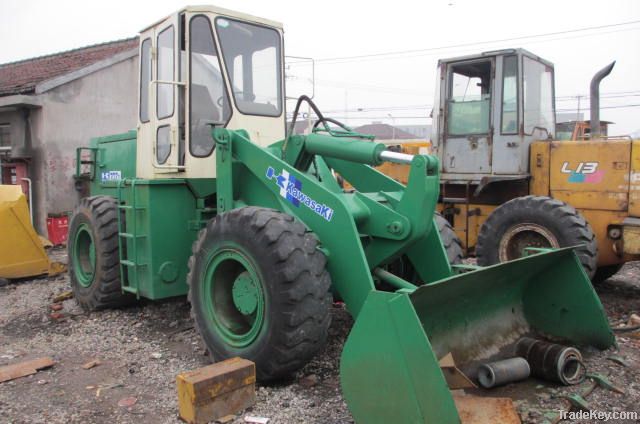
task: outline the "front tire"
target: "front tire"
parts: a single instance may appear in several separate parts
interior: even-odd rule
[[[513,199],[496,208],[485,222],[480,231],[476,248],[478,265],[485,266],[520,258],[525,247],[556,248],[576,246],[575,251],[589,278],[593,278],[597,268],[597,245],[594,233],[585,218],[571,206],[561,201],[548,197],[531,195]]]
[[[108,308],[119,307],[133,302],[133,296],[122,292],[119,262],[118,224],[117,217],[118,210],[116,200],[109,196],[91,196],[83,199],[75,210],[70,222],[68,245],[69,271],[71,284],[77,303],[86,311],[93,311]]]
[[[239,355],[256,363],[257,376],[261,380],[270,380],[287,376],[303,366],[325,346],[330,320],[329,312],[332,302],[330,291],[331,282],[324,254],[319,250],[317,238],[291,216],[274,210],[255,207],[245,207],[218,215],[202,230],[193,246],[193,254],[189,261],[189,297],[196,326],[215,362]]]
[[[435,218],[440,237],[448,259],[451,266],[462,264],[463,252],[461,242],[448,220],[439,213],[436,213]]]

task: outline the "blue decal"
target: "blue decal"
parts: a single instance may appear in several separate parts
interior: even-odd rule
[[[117,170],[119,171],[106,171],[101,173],[101,180],[102,182],[115,181],[119,181],[121,178],[121,171]]]
[[[296,207],[298,207],[302,204],[328,221],[331,220],[334,212],[333,209],[312,199],[302,191],[302,181],[301,181],[284,169],[281,174],[275,174],[273,167],[268,167],[266,174],[266,178],[269,180],[273,180],[280,188],[280,195]]]

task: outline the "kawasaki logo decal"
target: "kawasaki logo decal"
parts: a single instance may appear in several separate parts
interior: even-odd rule
[[[115,181],[119,181],[121,178],[121,171],[117,170],[113,171],[106,171],[101,173],[101,180],[104,184],[104,182]]]
[[[293,205],[299,207],[301,204],[307,207],[326,220],[331,221],[334,211],[333,209],[312,199],[302,191],[302,182],[285,170],[281,170],[283,172],[277,175],[272,167],[268,167],[266,174],[267,180],[273,180],[280,188],[280,195]]]

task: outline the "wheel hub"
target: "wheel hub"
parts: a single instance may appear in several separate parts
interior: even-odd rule
[[[258,338],[266,318],[265,311],[265,296],[260,277],[252,259],[237,246],[230,246],[213,253],[204,276],[204,309],[210,324],[224,341],[235,348],[247,347]]]
[[[556,236],[548,229],[540,225],[533,223],[523,223],[512,226],[504,235],[500,241],[499,250],[499,258],[501,262],[517,259],[524,256],[524,249],[529,247],[542,248],[559,248],[560,246]]]
[[[255,312],[258,305],[259,290],[249,273],[246,271],[240,274],[236,279],[233,284],[232,292],[234,305],[243,315],[249,315]]]
[[[79,227],[75,235],[74,241],[73,254],[74,269],[77,280],[82,287],[89,287],[93,282],[96,263],[96,255],[95,246],[90,228],[86,223],[79,226]]]

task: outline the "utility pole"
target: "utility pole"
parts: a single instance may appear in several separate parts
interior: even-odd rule
[[[577,110],[576,121],[580,121],[581,101],[581,95],[578,95],[577,98]]]
[[[395,129],[396,131],[395,123],[395,119],[390,112],[389,114],[388,112],[388,116],[392,119],[392,140],[395,140]]]

